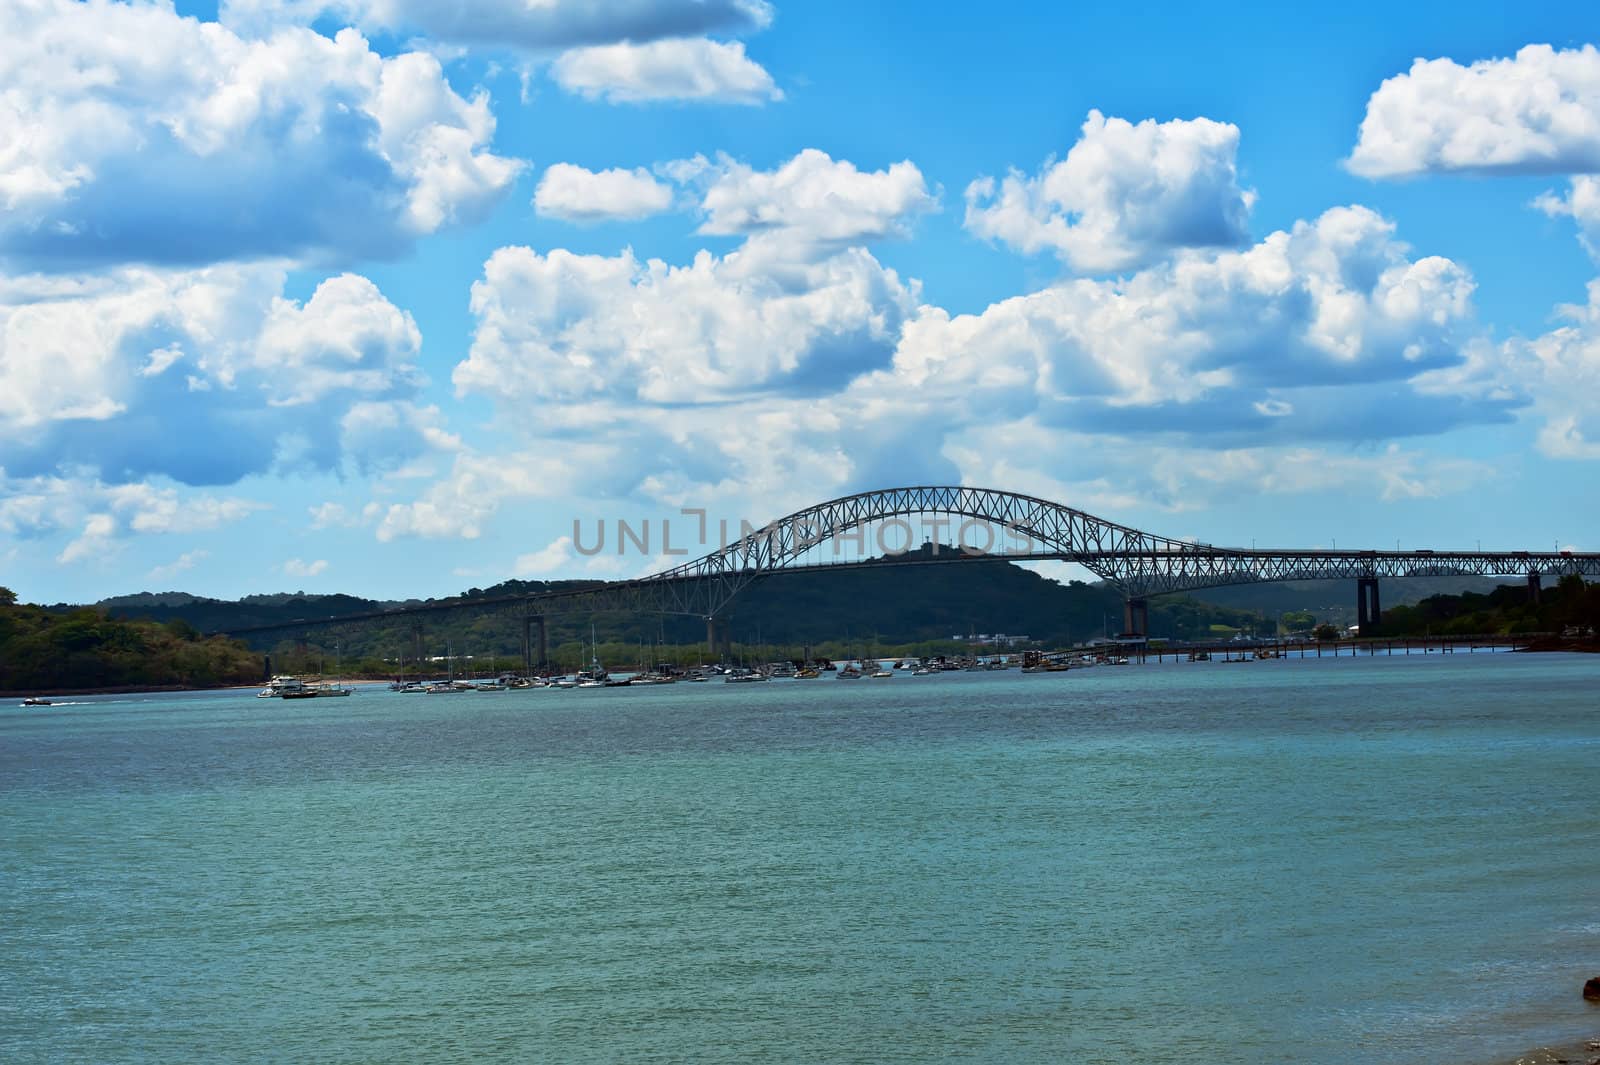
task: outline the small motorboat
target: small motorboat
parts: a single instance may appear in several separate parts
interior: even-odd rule
[[[51,700],[40,697],[28,697],[23,700],[21,705],[25,707],[52,706]]]

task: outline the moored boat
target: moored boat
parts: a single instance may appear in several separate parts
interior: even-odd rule
[[[290,675],[276,675],[271,677],[266,687],[257,693],[257,698],[292,697],[308,697],[300,694],[288,694],[304,692],[307,686],[301,678]]]
[[[470,687],[452,682],[436,682],[425,687],[426,693],[431,695],[440,694],[456,694],[474,690]]]

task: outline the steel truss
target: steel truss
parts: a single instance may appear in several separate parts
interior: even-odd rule
[[[640,579],[605,583],[582,589],[506,597],[454,600],[421,607],[289,622],[234,631],[238,634],[458,611],[509,611],[525,617],[560,611],[629,611],[715,618],[750,584],[778,573],[821,572],[875,566],[985,561],[1059,560],[1076,563],[1117,587],[1128,601],[1222,585],[1309,579],[1367,579],[1451,575],[1600,577],[1600,554],[1553,551],[1406,551],[1228,548],[1159,536],[1036,497],[975,487],[921,486],[859,493],[824,502],[773,521],[702,557]],[[815,561],[819,549],[859,535],[867,526],[900,520],[919,518],[923,526],[965,531],[977,523],[988,526],[984,545],[972,544],[964,538],[931,556],[909,553],[852,561]]]

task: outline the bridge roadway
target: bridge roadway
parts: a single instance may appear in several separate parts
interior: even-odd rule
[[[1151,534],[1036,497],[966,486],[921,486],[860,493],[822,503],[769,523],[702,557],[646,577],[526,595],[454,599],[412,607],[288,621],[229,630],[235,636],[433,615],[455,611],[510,611],[522,617],[525,658],[545,661],[545,616],[552,612],[619,610],[705,617],[710,644],[726,643],[726,626],[718,621],[732,600],[751,583],[781,573],[820,573],[872,567],[1050,560],[1077,563],[1119,589],[1125,597],[1124,634],[1142,636],[1148,632],[1148,599],[1152,596],[1226,585],[1308,579],[1354,579],[1357,585],[1358,624],[1365,626],[1380,617],[1379,580],[1387,578],[1458,575],[1523,577],[1536,598],[1544,577],[1600,577],[1600,554],[1560,551],[1355,550],[1221,547]],[[958,547],[839,561],[839,544],[863,545],[868,527],[895,527],[909,544],[914,517],[926,528],[959,530]],[[980,545],[967,534],[982,530],[986,537]],[[835,560],[817,560],[832,545]],[[533,658],[533,631],[538,630],[538,657]]]

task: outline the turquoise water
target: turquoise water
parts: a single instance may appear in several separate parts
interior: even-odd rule
[[[0,708],[0,1061],[1077,1062],[1492,1062],[1546,1042],[1600,1034],[1600,1011],[1579,999],[1582,978],[1600,972],[1600,656],[1459,655],[1129,667],[1037,676],[962,674],[844,684],[834,681],[416,697],[371,690],[345,700],[283,703],[242,692],[86,699],[47,710]]]

